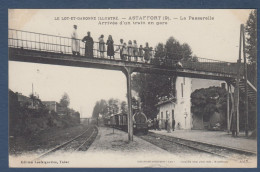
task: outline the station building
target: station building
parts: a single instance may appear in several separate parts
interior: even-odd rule
[[[167,124],[172,130],[173,124],[173,119],[175,120],[175,124],[174,129],[178,130],[205,129],[206,128],[207,122],[203,121],[202,117],[191,114],[191,93],[197,89],[203,88],[207,88],[211,86],[219,86],[224,82],[218,81],[212,81],[201,79],[195,79],[184,77],[177,77],[175,86],[176,96],[171,98],[165,97],[161,98],[157,105],[158,112],[157,118],[159,121],[159,128],[166,129]],[[220,116],[220,114],[214,114],[210,120],[215,120],[216,116]],[[166,121],[168,121],[167,123],[166,125]]]
[[[190,111],[191,104],[190,97],[192,90],[191,85],[192,87],[192,80],[191,78],[183,77],[177,77],[176,82],[176,97],[168,98],[162,98],[160,102],[156,105],[159,111],[157,118],[159,121],[159,127],[162,129],[166,128],[166,125],[169,125],[171,129],[173,120],[175,120],[175,128],[178,129],[188,129],[188,130],[192,128],[192,120],[191,109]],[[168,121],[168,124],[166,124],[166,121]]]

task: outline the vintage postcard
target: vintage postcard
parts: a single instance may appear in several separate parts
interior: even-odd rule
[[[8,9],[9,93],[9,168],[32,167],[48,168],[53,167],[66,168],[70,167],[83,168],[127,168],[145,167],[174,168],[180,167],[191,168],[257,168],[257,32],[257,11],[253,9]]]

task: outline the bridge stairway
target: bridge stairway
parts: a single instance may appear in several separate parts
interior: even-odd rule
[[[256,87],[247,80],[248,92],[248,98],[250,103],[256,104],[257,100],[257,91]],[[244,79],[240,79],[239,83],[239,87],[240,93],[243,93],[241,94],[245,95],[245,81]],[[232,79],[234,80],[231,80],[231,86],[232,84],[235,88],[236,84],[236,79]]]

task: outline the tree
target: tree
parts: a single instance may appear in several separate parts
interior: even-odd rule
[[[97,118],[99,116],[100,108],[99,110],[100,106],[99,108],[99,102],[97,101],[93,109],[92,116],[92,118]]]
[[[175,97],[175,88],[176,76],[159,75],[155,74],[148,74],[138,73],[133,76],[132,88],[138,93],[140,98],[142,106],[143,111],[149,118],[153,118],[158,114],[157,109],[155,105],[158,103],[160,97]],[[180,44],[174,37],[170,37],[166,42],[165,45],[162,43],[157,44],[156,49],[154,61],[156,62],[160,62],[161,66],[163,64],[167,65],[169,60],[173,60],[176,62],[180,60],[191,60],[193,59],[192,55],[192,51],[189,45],[185,43],[186,44]],[[195,57],[194,60],[198,60]]]
[[[32,106],[36,106],[37,97],[35,96],[33,96],[35,95],[31,93],[29,96],[29,97],[32,101]]]
[[[120,106],[121,110],[121,113],[126,114],[128,113],[128,109],[126,101],[122,101],[121,104],[121,108]]]
[[[185,43],[181,45],[182,52],[183,56],[183,59],[181,59],[187,61],[191,59],[192,59],[192,51],[190,47],[187,43]]]
[[[118,103],[119,105],[119,100],[117,99],[110,98],[108,101],[108,110],[110,115],[113,114],[115,114],[119,112],[119,108]]]
[[[70,103],[70,99],[67,93],[65,92],[60,100],[60,105],[67,108],[68,107]]]
[[[219,112],[223,115],[226,116],[226,106],[227,108],[226,101],[226,95],[227,97],[226,91],[224,88],[218,87],[211,87],[207,88],[204,88],[195,90],[191,95],[191,101],[192,105],[191,107],[191,111],[194,115],[201,116],[202,116],[203,120],[208,122],[210,118],[215,112]],[[221,125],[226,125],[226,121]]]
[[[257,11],[255,10],[253,10],[250,14],[248,19],[246,25],[245,29],[247,38],[246,39],[246,44],[245,48],[246,50],[246,54],[250,64],[249,64],[247,68],[248,70],[248,79],[255,87],[257,84]]]
[[[165,56],[169,59],[180,60],[183,58],[183,49],[181,45],[178,40],[177,41],[174,37],[170,37],[166,42],[165,49],[167,50],[165,50],[167,55]]]
[[[245,48],[246,48],[247,57],[251,63],[256,63],[257,61],[257,11],[255,10],[253,10],[250,14],[246,24],[245,30],[247,35],[246,42],[247,43]]]
[[[32,106],[35,107],[39,108],[44,109],[45,107],[42,102],[39,98],[40,97],[35,96],[34,94],[30,94],[29,97],[32,101]]]
[[[93,109],[92,116],[93,118],[97,118],[99,115],[99,114],[103,115],[107,115],[108,113],[108,102],[107,104],[106,100],[101,99],[100,101],[97,101]]]
[[[175,89],[172,88],[175,87],[171,84],[176,82],[172,81],[172,77],[170,76],[162,75],[150,74],[138,73],[133,76],[132,87],[138,94],[142,103],[142,108],[144,113],[149,117],[154,118],[157,114],[157,110],[155,106],[158,102],[159,101],[159,97],[168,96],[174,96],[175,94]]]

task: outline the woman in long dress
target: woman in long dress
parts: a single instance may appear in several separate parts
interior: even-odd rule
[[[110,58],[110,60],[112,55],[113,59],[115,59],[114,56],[114,42],[111,35],[110,34],[106,43],[107,45],[107,56],[111,57]]]
[[[124,43],[122,49],[123,60],[126,60],[128,55],[128,48],[126,44],[127,43]]]
[[[85,45],[85,57],[89,58],[93,58],[93,46],[94,42],[92,37],[90,36],[90,32],[87,32],[87,36],[85,36],[82,40],[83,43],[84,41]]]
[[[143,49],[142,45],[140,45],[139,50],[138,54],[139,52],[139,56],[142,62],[143,62],[143,55],[144,57]]]
[[[128,42],[128,61],[131,61],[131,57],[133,56],[133,49],[132,42],[130,39]]]
[[[104,35],[101,35],[99,39],[99,47],[100,57],[103,58],[104,58],[104,52],[107,50],[105,48]]]

